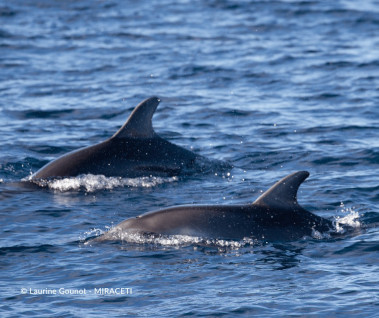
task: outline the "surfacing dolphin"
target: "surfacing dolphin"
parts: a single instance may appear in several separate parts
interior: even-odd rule
[[[115,176],[122,177],[132,177],[155,176],[167,177],[193,173],[199,171],[206,170],[212,163],[223,169],[232,168],[229,164],[216,160],[211,160],[171,143],[157,135],[152,126],[152,117],[160,101],[158,97],[152,97],[143,101],[136,107],[122,127],[111,137],[103,142],[68,153],[49,163],[31,176],[31,180],[40,179],[48,179],[60,177],[72,177],[84,174],[100,174],[109,177]]]
[[[125,220],[103,235],[93,240],[96,241],[121,240],[131,234],[187,235],[206,238],[239,240],[245,238],[250,238],[267,241],[297,240],[305,236],[311,236],[314,231],[327,232],[334,228],[332,222],[307,211],[297,203],[297,192],[300,185],[310,174],[306,171],[300,171],[289,175],[279,181],[257,199],[254,203],[245,205],[219,205],[179,206],[148,213]]]

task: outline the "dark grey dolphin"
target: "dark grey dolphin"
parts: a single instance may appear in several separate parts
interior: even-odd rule
[[[297,192],[300,185],[310,174],[305,171],[299,171],[288,176],[279,181],[257,199],[254,203],[246,205],[225,205],[183,206],[174,207],[153,212],[125,220],[103,235],[98,237],[94,241],[115,240],[121,240],[124,234],[145,234],[182,235],[196,236],[206,238],[229,239],[236,239],[251,238],[268,241],[295,240],[307,236],[311,236],[313,231],[326,232],[333,228],[332,222],[307,211],[300,206],[297,201]]]
[[[110,138],[100,143],[77,150],[64,155],[46,165],[34,174],[31,179],[41,179],[76,176],[82,174],[99,174],[107,176],[133,177],[152,176],[175,176],[188,173],[205,167],[212,161],[167,141],[158,136],[154,131],[152,125],[152,117],[160,101],[157,97],[151,97],[140,103],[133,111],[124,125]],[[223,168],[231,168],[226,163]],[[214,163],[222,164],[217,159]]]

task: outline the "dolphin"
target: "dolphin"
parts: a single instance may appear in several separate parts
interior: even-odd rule
[[[297,203],[297,192],[300,185],[310,174],[306,171],[299,171],[286,176],[261,195],[254,203],[245,205],[204,205],[178,206],[148,213],[123,221],[106,233],[94,239],[94,241],[122,240],[125,235],[132,234],[184,235],[215,239],[223,239],[240,240],[246,238],[268,241],[288,241],[295,240],[311,235],[316,231],[323,233],[333,229],[333,222],[307,211]]]
[[[78,176],[82,174],[100,174],[109,177],[115,176],[120,177],[142,177],[146,176],[169,177],[192,173],[197,170],[202,171],[207,169],[207,164],[218,163],[221,168],[232,168],[229,164],[216,160],[208,160],[208,159],[167,141],[156,134],[152,125],[152,117],[160,101],[158,97],[151,97],[141,102],[133,111],[123,126],[110,138],[97,144],[76,150],[60,157],[47,164],[31,176],[30,180]]]

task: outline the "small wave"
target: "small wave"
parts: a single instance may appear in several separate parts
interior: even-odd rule
[[[15,16],[18,12],[16,10],[9,8],[11,7],[5,6],[1,6],[0,9],[0,16],[3,17],[11,17]]]
[[[29,254],[40,253],[54,253],[58,252],[58,247],[55,246],[50,244],[44,244],[40,245],[32,246],[21,245],[9,246],[1,247],[0,250],[0,256],[4,256],[12,254],[24,254],[31,253]]]
[[[23,120],[30,119],[62,119],[77,120],[106,119],[112,119],[122,115],[127,111],[125,110],[119,110],[115,108],[97,108],[93,109],[87,108],[83,109],[73,108],[67,108],[58,110],[52,109],[37,109],[15,110],[5,110],[4,113],[8,116],[14,118]],[[54,89],[54,92],[37,92],[32,95],[44,95],[59,94],[66,95],[69,93],[73,94],[78,93],[82,93],[81,89],[75,89],[71,88],[59,89]]]
[[[33,180],[28,179],[22,181],[31,181],[39,186],[62,192],[76,190],[83,190],[87,192],[93,192],[99,190],[109,190],[118,187],[140,187],[149,188],[165,183],[174,182],[178,180],[178,177],[169,177],[165,178],[161,177],[147,177],[133,178],[111,177],[107,177],[103,175],[98,175],[86,174],[75,177],[70,177],[59,179],[45,180],[47,179]]]

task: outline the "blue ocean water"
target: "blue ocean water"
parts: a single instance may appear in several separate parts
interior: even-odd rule
[[[182,1],[102,1],[0,0],[0,242],[1,263],[0,280],[0,316],[5,317],[95,317],[102,315],[121,317],[213,316],[218,317],[245,316],[334,316],[375,317],[378,311],[379,189],[379,2],[375,0],[301,1],[236,1],[228,0]],[[253,202],[261,193],[285,175],[300,170],[308,170],[312,175],[300,188],[299,201],[305,208],[322,217],[336,219],[355,228],[354,233],[335,239],[314,236],[290,243],[216,241],[200,245],[196,238],[179,238],[145,241],[86,244],[88,239],[99,235],[124,219],[161,208],[181,204],[242,204]],[[207,157],[228,161],[235,167],[230,171],[191,177],[123,179],[89,175],[51,182],[44,188],[30,188],[20,182],[51,160],[69,151],[101,141],[113,135],[140,101],[155,94],[162,100],[153,119],[155,131],[168,140]],[[100,288],[115,289],[109,294]]]

